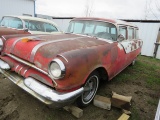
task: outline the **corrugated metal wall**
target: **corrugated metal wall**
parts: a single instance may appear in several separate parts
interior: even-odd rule
[[[153,56],[155,45],[154,43],[156,43],[157,38],[160,26],[160,23],[147,23],[133,22],[133,24],[137,25],[139,28],[139,37],[143,40],[143,44],[141,54],[144,55],[149,56]]]
[[[1,20],[2,16],[7,15],[21,15],[26,14],[34,16],[34,1],[32,0],[0,0],[0,18]]]
[[[59,27],[61,30],[65,32],[67,30],[69,23],[71,20],[72,19],[52,19],[52,21],[56,23]]]

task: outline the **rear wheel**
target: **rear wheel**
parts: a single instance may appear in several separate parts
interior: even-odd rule
[[[99,77],[98,72],[93,72],[88,78],[86,81],[86,83],[84,85],[84,93],[76,100],[78,101],[76,101],[78,106],[81,107],[85,107],[89,105],[92,101],[95,96],[96,93],[99,85]]]

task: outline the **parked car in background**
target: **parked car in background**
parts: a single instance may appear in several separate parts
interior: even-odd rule
[[[4,16],[1,21],[0,24],[0,36],[4,35],[19,34],[54,34],[52,33],[58,32],[60,31],[55,23],[50,20],[43,19],[34,17],[24,16]]]
[[[51,106],[56,107],[62,107],[76,101],[79,106],[84,107],[88,105],[93,99],[97,91],[99,84],[99,80],[105,80],[109,81],[129,65],[131,64],[134,65],[136,58],[140,54],[142,45],[142,40],[138,36],[138,27],[132,24],[122,21],[109,19],[95,18],[74,18],[70,23],[67,33],[63,33],[52,35],[36,35],[30,36],[28,35],[24,36],[19,35],[15,36],[4,36],[0,40],[0,48],[1,52],[0,61],[0,72],[5,75],[8,79],[12,81],[20,87],[44,103]]]

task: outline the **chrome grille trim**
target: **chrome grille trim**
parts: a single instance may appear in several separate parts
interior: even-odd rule
[[[9,54],[5,54],[7,53],[4,54],[14,59],[14,60],[18,60],[17,61],[29,66],[45,74],[46,75],[48,75],[48,73],[44,71],[32,64],[23,60],[22,60],[19,58],[13,55]],[[17,68],[19,65],[16,67]]]
[[[5,53],[5,55],[6,55],[19,62],[31,67],[46,75],[50,77],[55,85],[56,87],[57,85],[57,84],[51,75],[44,71],[34,65],[19,58],[13,55]],[[18,64],[17,68],[19,66]],[[27,72],[26,70],[25,73]],[[27,70],[28,70],[28,69],[27,68]]]

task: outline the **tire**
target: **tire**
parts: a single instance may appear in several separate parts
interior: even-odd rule
[[[84,85],[84,93],[78,98],[76,102],[78,106],[82,108],[87,106],[91,103],[95,96],[99,85],[99,76],[98,72],[93,72],[87,79]]]

